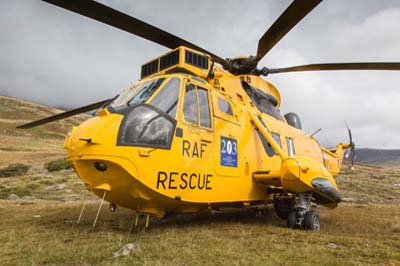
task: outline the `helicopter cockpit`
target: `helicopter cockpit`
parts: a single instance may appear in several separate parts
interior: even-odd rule
[[[117,141],[117,145],[122,146],[140,146],[169,149],[172,142],[172,137],[175,130],[176,120],[175,120],[178,103],[180,88],[180,79],[175,77],[169,78],[162,77],[149,80],[137,87],[131,87],[120,95],[111,105],[110,112],[125,115],[121,123]],[[146,103],[152,96],[152,98],[146,105]]]

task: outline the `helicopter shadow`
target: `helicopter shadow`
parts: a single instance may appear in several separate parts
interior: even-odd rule
[[[284,221],[278,218],[272,208],[247,208],[243,209],[237,208],[224,208],[218,211],[206,210],[191,214],[176,214],[172,213],[163,218],[151,217],[148,228],[146,228],[146,214],[139,214],[137,226],[134,226],[136,213],[126,209],[120,209],[113,213],[105,209],[100,214],[95,228],[93,225],[96,213],[92,207],[83,216],[79,224],[77,222],[79,216],[80,210],[75,207],[70,207],[66,209],[62,209],[54,210],[51,214],[41,221],[36,222],[34,225],[60,231],[69,230],[73,227],[80,231],[88,233],[94,233],[100,230],[118,233],[130,233],[150,232],[154,230],[172,229],[203,228],[209,226],[219,226],[239,224],[250,225],[264,225],[276,227],[284,227]]]

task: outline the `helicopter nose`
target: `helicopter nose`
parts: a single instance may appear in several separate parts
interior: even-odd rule
[[[312,185],[316,191],[322,194],[328,195],[331,198],[338,203],[341,201],[341,197],[340,195],[333,184],[327,179],[326,178],[322,178],[316,177],[318,178],[314,178],[311,182]]]
[[[68,155],[73,155],[84,149],[85,153],[95,150],[102,151],[105,149],[111,149],[115,147],[119,127],[123,118],[123,115],[110,113],[107,109],[98,110],[98,116],[88,119],[77,127],[73,127],[66,137],[64,144],[64,146],[68,151]]]

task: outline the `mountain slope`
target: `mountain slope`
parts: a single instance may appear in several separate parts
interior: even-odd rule
[[[400,166],[400,150],[394,150],[374,149],[363,148],[361,149],[357,149],[356,154],[356,158],[355,162],[379,166]]]
[[[72,126],[77,125],[88,118],[89,116],[85,114],[78,115],[67,119],[54,122],[30,129],[17,129],[16,127],[23,124],[62,112],[63,110],[39,104],[8,97],[0,96],[0,167],[6,166],[11,163],[24,163],[33,165],[43,161],[43,159],[51,159],[59,157],[63,157],[65,153],[62,147],[64,138],[68,131]]]

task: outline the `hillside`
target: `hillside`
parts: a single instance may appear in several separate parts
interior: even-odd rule
[[[400,150],[393,150],[373,149],[361,148],[356,150],[356,162],[365,164],[381,166],[399,166],[400,168]]]
[[[4,96],[0,96],[0,168],[12,163],[18,163],[35,164],[39,162],[41,157],[47,158],[62,157],[65,153],[62,147],[64,137],[68,131],[73,125],[77,125],[89,117],[84,114],[73,117],[60,121],[53,122],[48,124],[30,129],[17,129],[16,126],[62,112],[63,110]]]

